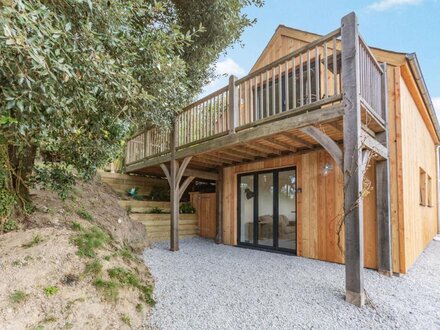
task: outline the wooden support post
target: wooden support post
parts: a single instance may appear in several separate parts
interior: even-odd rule
[[[216,233],[215,242],[218,244],[222,243],[222,235],[223,213],[223,207],[222,203],[223,197],[223,169],[219,170],[218,178],[216,182]]]
[[[179,203],[182,196],[188,186],[195,177],[189,175],[181,186],[180,182],[190,161],[192,156],[185,157],[179,169],[179,162],[175,159],[175,155],[178,138],[178,134],[174,122],[170,135],[170,151],[171,157],[170,166],[169,170],[165,164],[160,164],[161,167],[166,177],[170,187],[170,212],[171,216],[170,245],[170,251],[179,251]]]
[[[392,251],[390,205],[390,197],[389,166],[389,159],[376,162],[376,197],[377,219],[377,231],[378,253],[378,272],[387,276],[392,276]]]
[[[239,108],[239,104],[238,102],[239,100],[238,89],[236,86],[235,87],[237,78],[233,75],[232,74],[229,78],[229,101],[228,126],[229,134],[233,134],[235,133],[235,129],[238,125]]]
[[[390,189],[389,158],[376,162],[376,197],[377,219],[377,231],[378,253],[378,272],[387,276],[392,276],[392,236],[390,202]],[[388,117],[387,82],[387,69],[386,64],[382,64],[383,74],[381,84],[382,115],[385,122],[386,132],[379,133],[377,136],[378,141],[388,148]]]
[[[345,113],[343,119],[344,137],[344,199],[345,233],[345,249],[346,301],[360,307],[365,304],[364,278],[363,274],[364,262],[363,223],[362,176],[361,170],[362,162],[362,144],[360,140],[361,130],[360,97],[359,58],[359,37],[356,16],[353,12],[342,18],[341,38],[342,42],[342,79]]]
[[[171,251],[179,251],[179,235],[178,231],[179,213],[179,182],[176,182],[177,176],[179,169],[179,165],[175,158],[175,154],[177,145],[178,137],[178,132],[176,128],[175,122],[173,122],[173,126],[170,135],[170,148],[171,154],[170,171],[169,176],[170,174],[169,186],[170,184],[170,211],[171,215],[170,248]]]

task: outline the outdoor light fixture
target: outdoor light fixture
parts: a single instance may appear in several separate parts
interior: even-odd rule
[[[254,197],[255,195],[255,193],[248,188],[246,188],[245,191],[246,197],[248,200]]]
[[[323,168],[323,175],[326,176],[333,170],[333,165],[329,163],[326,163]]]

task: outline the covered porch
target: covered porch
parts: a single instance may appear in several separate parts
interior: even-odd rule
[[[374,158],[375,162],[377,241],[377,267],[380,273],[392,275],[391,248],[391,229],[389,209],[389,169],[387,131],[387,101],[386,66],[379,64],[359,33],[356,15],[352,13],[342,18],[341,27],[314,41],[240,79],[231,75],[228,86],[191,104],[178,115],[169,134],[162,132],[160,128],[148,126],[130,139],[127,146],[126,169],[127,173],[141,173],[158,176],[166,176],[171,188],[171,251],[179,250],[178,233],[178,204],[182,195],[194,178],[216,181],[217,205],[217,243],[224,241],[222,226],[225,222],[224,205],[225,183],[232,178],[225,175],[228,168],[261,161],[272,161],[288,155],[299,155],[321,150],[326,150],[342,173],[343,187],[343,217],[345,238],[346,300],[360,307],[365,303],[363,277],[364,262],[363,203],[363,180],[369,161]]]

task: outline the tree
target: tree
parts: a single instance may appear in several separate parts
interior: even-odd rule
[[[261,0],[150,0],[110,0],[102,1],[80,0],[2,0],[0,4],[0,137],[1,146],[0,178],[11,178],[0,189],[11,191],[18,197],[22,205],[29,200],[29,183],[35,180],[57,190],[63,190],[71,184],[72,170],[83,177],[91,177],[97,168],[105,165],[121,151],[121,143],[130,133],[149,122],[168,127],[172,117],[200,92],[202,86],[214,76],[213,63],[227,46],[239,40],[244,28],[253,22],[240,12],[246,5],[261,5]],[[36,159],[44,159],[44,164],[36,164]]]

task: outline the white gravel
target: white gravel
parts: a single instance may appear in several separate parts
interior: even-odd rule
[[[211,241],[195,238],[181,242],[180,251],[172,253],[168,249],[168,243],[160,243],[144,252],[144,259],[155,279],[155,295],[158,302],[152,314],[151,321],[153,326],[159,329],[339,329],[379,328],[430,329],[440,329],[440,242],[433,241],[406,276],[389,278],[381,276],[375,271],[365,270],[365,287],[373,303],[361,309],[344,302],[344,266],[297,257],[215,244]]]

